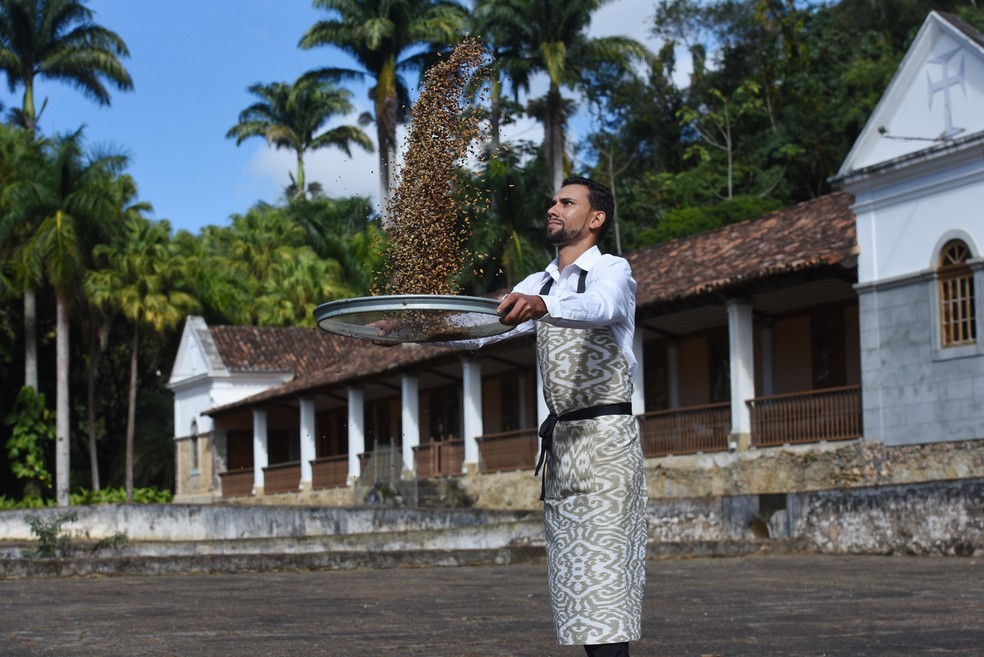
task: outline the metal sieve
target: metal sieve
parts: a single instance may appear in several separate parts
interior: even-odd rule
[[[437,342],[479,338],[503,333],[514,328],[500,323],[496,309],[500,302],[492,298],[451,295],[385,295],[347,299],[325,303],[315,308],[314,315],[318,326],[327,332],[361,339],[394,342]]]

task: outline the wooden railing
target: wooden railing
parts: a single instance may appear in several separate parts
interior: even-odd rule
[[[264,494],[298,491],[300,482],[300,466],[299,462],[289,462],[269,466],[264,468]]]
[[[340,456],[322,457],[318,458],[312,461],[312,487],[316,489],[321,488],[327,488],[342,487],[347,485],[348,475],[348,455],[338,455]]]
[[[476,439],[479,447],[479,473],[492,473],[502,471],[533,469],[536,463],[539,441],[536,427],[519,430],[485,435]]]
[[[777,445],[855,439],[861,436],[861,387],[856,385],[771,396],[747,401],[751,415],[751,442],[753,446],[773,446]]]
[[[646,413],[640,416],[640,426],[645,457],[727,450],[731,425],[730,403],[728,402]]]
[[[463,469],[464,455],[464,440],[454,438],[423,443],[413,448],[415,472],[418,479],[460,475]]]
[[[252,468],[223,472],[219,474],[221,483],[222,497],[236,497],[252,495],[254,479],[254,472]]]

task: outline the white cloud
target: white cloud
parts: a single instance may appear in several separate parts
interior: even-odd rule
[[[616,0],[605,5],[593,14],[590,29],[593,36],[627,36],[635,39],[646,45],[652,49],[658,47],[658,43],[652,35],[653,18],[655,13],[655,0]]]
[[[354,196],[370,197],[375,200],[378,196],[378,157],[375,150],[368,153],[356,146],[350,156],[336,148],[327,148],[307,153],[305,159],[305,174],[308,183],[317,182],[321,184],[326,195],[331,197]],[[249,176],[259,187],[257,196],[268,198],[279,196],[291,182],[290,175],[296,175],[296,158],[293,151],[268,147],[263,147],[256,150],[247,162],[246,169]],[[351,115],[329,125],[328,128],[344,123],[354,125],[358,115]]]

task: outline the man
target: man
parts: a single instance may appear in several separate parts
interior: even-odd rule
[[[597,246],[615,217],[611,191],[591,179],[577,177],[566,179],[547,209],[546,236],[557,249],[557,258],[542,272],[528,277],[502,298],[498,308],[503,323],[517,328],[494,338],[446,343],[450,346],[472,348],[519,333],[536,332],[537,352],[549,416],[540,429],[542,449],[537,474],[545,460],[542,484],[550,600],[558,644],[583,645],[590,657],[629,657],[629,642],[640,637],[647,532],[645,516],[646,492],[638,424],[631,412],[632,378],[637,365],[632,349],[633,344],[636,285],[626,260],[601,253]]]

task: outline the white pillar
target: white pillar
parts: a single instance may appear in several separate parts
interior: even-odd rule
[[[401,379],[402,409],[401,419],[402,431],[402,456],[405,468],[415,472],[414,448],[420,445],[420,415],[419,392],[419,376],[404,373]]]
[[[669,393],[669,397],[668,401],[670,409],[676,409],[680,408],[680,395],[679,354],[680,350],[679,343],[673,339],[667,346],[667,361]]]
[[[267,414],[265,409],[253,407],[253,448],[254,478],[253,495],[263,494],[264,486],[264,470],[268,465],[268,447]]]
[[[528,427],[529,420],[528,387],[528,379],[524,372],[518,379],[518,394],[519,398],[518,403],[518,425],[517,429],[523,429]]]
[[[774,332],[772,319],[763,323],[760,333],[761,346],[760,344],[762,375],[762,396],[768,396],[774,394],[773,371],[773,342]]]
[[[464,467],[466,471],[470,468],[477,473],[479,457],[478,443],[476,439],[484,433],[482,413],[483,408],[482,391],[481,361],[470,358],[462,358],[463,398],[463,411]]]
[[[315,400],[310,398],[300,399],[300,480],[299,489],[304,490],[311,490],[313,478],[312,469],[312,462],[316,457]]]
[[[544,389],[542,372],[540,367],[539,360],[537,360],[536,369],[536,383],[537,413],[537,425],[538,427],[545,421],[549,414],[549,409],[546,403],[544,395]]]
[[[365,424],[364,401],[364,392],[360,387],[350,386],[348,391],[348,475],[350,484],[355,482],[361,474],[359,460],[359,455],[365,451]]]
[[[727,301],[729,336],[731,392],[732,433],[740,437],[750,435],[750,414],[746,401],[755,397],[754,380],[754,339],[752,305],[745,300],[733,299]]]
[[[638,330],[634,333],[633,346],[633,350],[637,363],[636,371],[633,377],[632,413],[637,416],[646,413],[645,403],[644,362],[644,352],[642,331]]]

